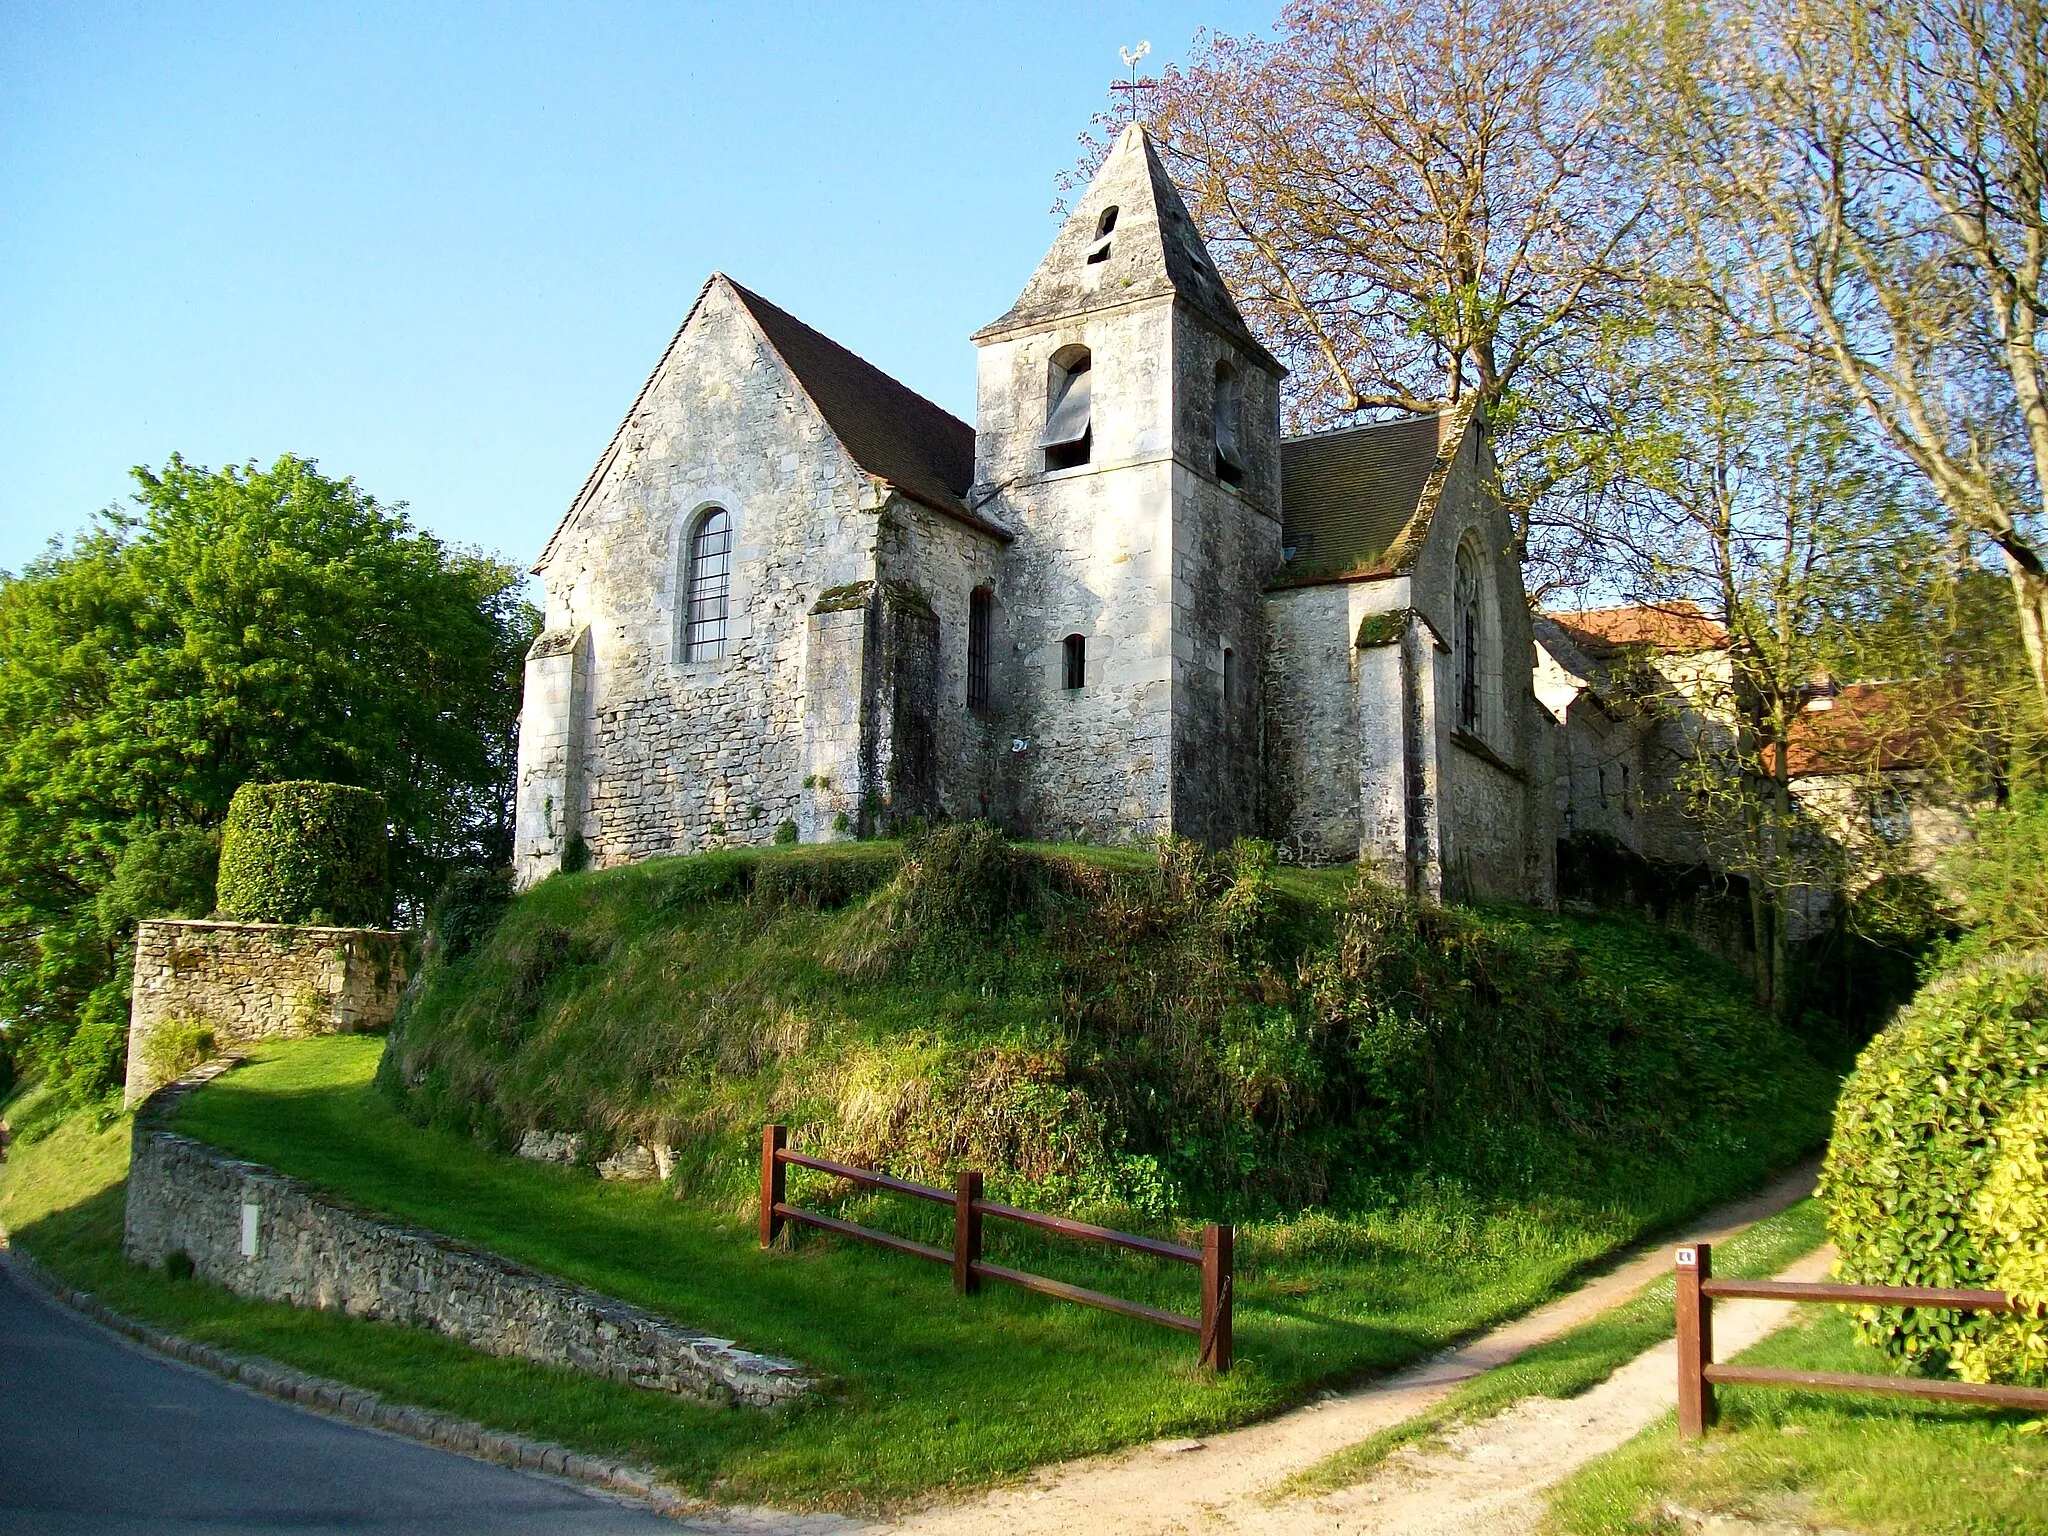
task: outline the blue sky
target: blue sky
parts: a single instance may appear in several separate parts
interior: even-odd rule
[[[0,568],[13,569],[128,491],[127,468],[182,453],[209,466],[297,451],[397,502],[437,535],[531,560],[710,270],[721,268],[971,421],[972,330],[1004,310],[1054,235],[1055,179],[1120,69],[1117,47],[1151,40],[1150,65],[1185,56],[1198,26],[1240,33],[1270,26],[1278,0],[1081,4],[117,6],[8,0],[0,8]]]

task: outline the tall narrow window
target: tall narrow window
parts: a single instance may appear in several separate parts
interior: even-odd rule
[[[974,713],[986,713],[990,707],[991,636],[993,598],[989,587],[980,587],[971,592],[968,621],[967,706]]]
[[[1046,425],[1038,442],[1045,452],[1045,466],[1048,471],[1079,466],[1090,461],[1092,438],[1092,359],[1087,349],[1077,347],[1064,350],[1054,357]]]
[[[1462,729],[1478,735],[1481,726],[1480,581],[1476,555],[1469,543],[1459,545],[1456,556],[1454,588],[1454,640],[1457,725]],[[1605,803],[1604,769],[1602,771],[1602,799]]]
[[[1222,653],[1222,702],[1227,712],[1236,697],[1235,657],[1232,648],[1225,647]]]
[[[1241,404],[1241,384],[1233,368],[1226,362],[1219,362],[1215,374],[1212,415],[1215,458],[1214,469],[1218,478],[1232,485],[1240,484],[1245,476],[1240,426]]]
[[[686,566],[683,660],[694,663],[722,659],[726,653],[727,627],[732,541],[731,514],[719,507],[704,512],[690,538]]]
[[[1085,258],[1088,264],[1096,264],[1106,261],[1110,253],[1112,234],[1117,223],[1118,207],[1112,206],[1105,209],[1099,219],[1095,238]]]
[[[1064,687],[1069,690],[1079,690],[1084,688],[1086,683],[1086,638],[1079,634],[1071,634],[1064,640]]]

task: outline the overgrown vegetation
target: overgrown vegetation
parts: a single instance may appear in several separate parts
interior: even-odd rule
[[[1123,1208],[1140,1217],[1378,1207],[1422,1177],[1505,1194],[1644,1190],[1680,1167],[1725,1167],[1732,1190],[1817,1139],[1828,1084],[1800,1047],[1743,999],[1740,982],[1682,940],[1633,923],[1423,907],[1368,881],[1287,874],[1255,843],[1215,855],[1169,841],[1153,856],[1016,848],[983,826],[941,828],[905,845],[712,854],[548,881],[510,907],[483,943],[438,945],[394,1036],[382,1082],[410,1117],[508,1145],[527,1129],[585,1131],[595,1154],[624,1138],[676,1147],[681,1192],[733,1204],[749,1198],[758,1124],[777,1117],[809,1148],[927,1178],[973,1164],[1035,1200]]]
[[[817,1403],[773,1416],[721,1413],[470,1353],[365,1323],[267,1308],[121,1264],[116,1196],[74,1189],[16,1227],[20,1242],[112,1303],[205,1337],[504,1426],[659,1465],[688,1487],[725,1499],[870,1508],[1161,1435],[1210,1433],[1359,1375],[1391,1369],[1534,1304],[1614,1248],[1754,1182],[1818,1137],[1829,1085],[1723,969],[1665,934],[1627,922],[1420,909],[1342,874],[1280,870],[1255,846],[1212,857],[1179,843],[1151,853],[1013,847],[983,828],[953,827],[909,842],[708,854],[552,879],[515,901],[481,878],[444,889],[419,983],[391,1043],[346,1036],[276,1046],[189,1100],[179,1128],[383,1211],[820,1368],[835,1384]],[[888,1254],[801,1236],[792,1252],[760,1253],[750,1219],[760,1121],[785,1119],[805,1145],[927,1177],[981,1165],[1004,1193],[1169,1232],[1224,1213],[1238,1217],[1238,1369],[1206,1380],[1180,1335],[1006,1290],[956,1299],[940,1273]],[[1183,1269],[1005,1227],[988,1237],[997,1260],[1182,1311],[1195,1302]],[[626,1186],[502,1155],[526,1128],[586,1131],[593,1157],[624,1138],[665,1139],[678,1153],[668,1186]],[[945,1216],[802,1177],[794,1198],[932,1241]]]
[[[134,919],[212,911],[216,834],[237,788],[247,782],[315,779],[355,784],[384,796],[394,827],[391,863],[400,900],[416,910],[455,866],[509,859],[512,757],[522,656],[538,616],[520,597],[521,575],[510,565],[441,543],[356,485],[289,454],[272,465],[209,470],[174,457],[159,470],[137,469],[133,506],[104,512],[90,529],[0,580],[0,1052],[79,1102],[99,1099],[120,1081]],[[124,860],[146,889],[124,891]]]

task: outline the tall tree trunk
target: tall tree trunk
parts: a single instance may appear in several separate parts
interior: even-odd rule
[[[1752,875],[1750,882],[1750,898],[1754,954],[1753,995],[1759,1006],[1775,1011],[1776,986],[1775,967],[1777,947],[1772,897],[1761,880]]]
[[[2043,697],[2044,705],[2048,705],[2048,575],[2028,568],[2007,553],[2006,562],[2016,601],[2022,639],[2031,669]]]

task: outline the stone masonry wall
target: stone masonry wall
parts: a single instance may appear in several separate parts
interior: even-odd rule
[[[715,280],[657,372],[593,498],[562,533],[544,571],[549,631],[588,627],[588,699],[577,736],[584,752],[580,797],[566,819],[598,867],[727,844],[768,844],[784,819],[796,820],[806,841],[831,838],[839,813],[857,821],[863,787],[843,777],[821,786],[804,762],[807,634],[812,606],[826,591],[874,579],[885,492],[854,463],[728,287]],[[683,661],[678,592],[690,534],[710,507],[723,507],[733,520],[733,544],[725,655],[716,661]],[[522,887],[550,871],[555,863],[523,798],[516,863]]]
[[[239,1160],[163,1128],[178,1095],[228,1064],[219,1062],[148,1101],[135,1123],[123,1246],[129,1260],[161,1269],[170,1253],[185,1253],[198,1276],[245,1296],[435,1330],[488,1353],[569,1368],[655,1390],[763,1408],[796,1397],[814,1385],[798,1366],[674,1324],[629,1304],[559,1281],[433,1233],[394,1224],[358,1211],[269,1169]]]
[[[402,935],[389,931],[332,927],[157,919],[137,925],[125,1102],[132,1107],[189,1063],[165,1063],[161,1049],[165,1031],[201,1025],[211,1031],[216,1049],[266,1039],[385,1029],[392,1021],[407,977]]]
[[[1173,505],[1172,370],[1173,300],[1161,298],[1147,305],[1094,313],[980,347],[976,482],[1000,490],[989,504],[1018,535],[1007,556],[1002,605],[1007,646],[999,652],[997,672],[1009,727],[1024,748],[1014,753],[1019,789],[1015,829],[1030,837],[1114,842],[1173,831]],[[1091,458],[1078,467],[1048,470],[1036,441],[1044,423],[1055,356],[1078,344],[1090,350],[1093,377]],[[1065,639],[1073,633],[1085,637],[1085,686],[1065,687]]]

